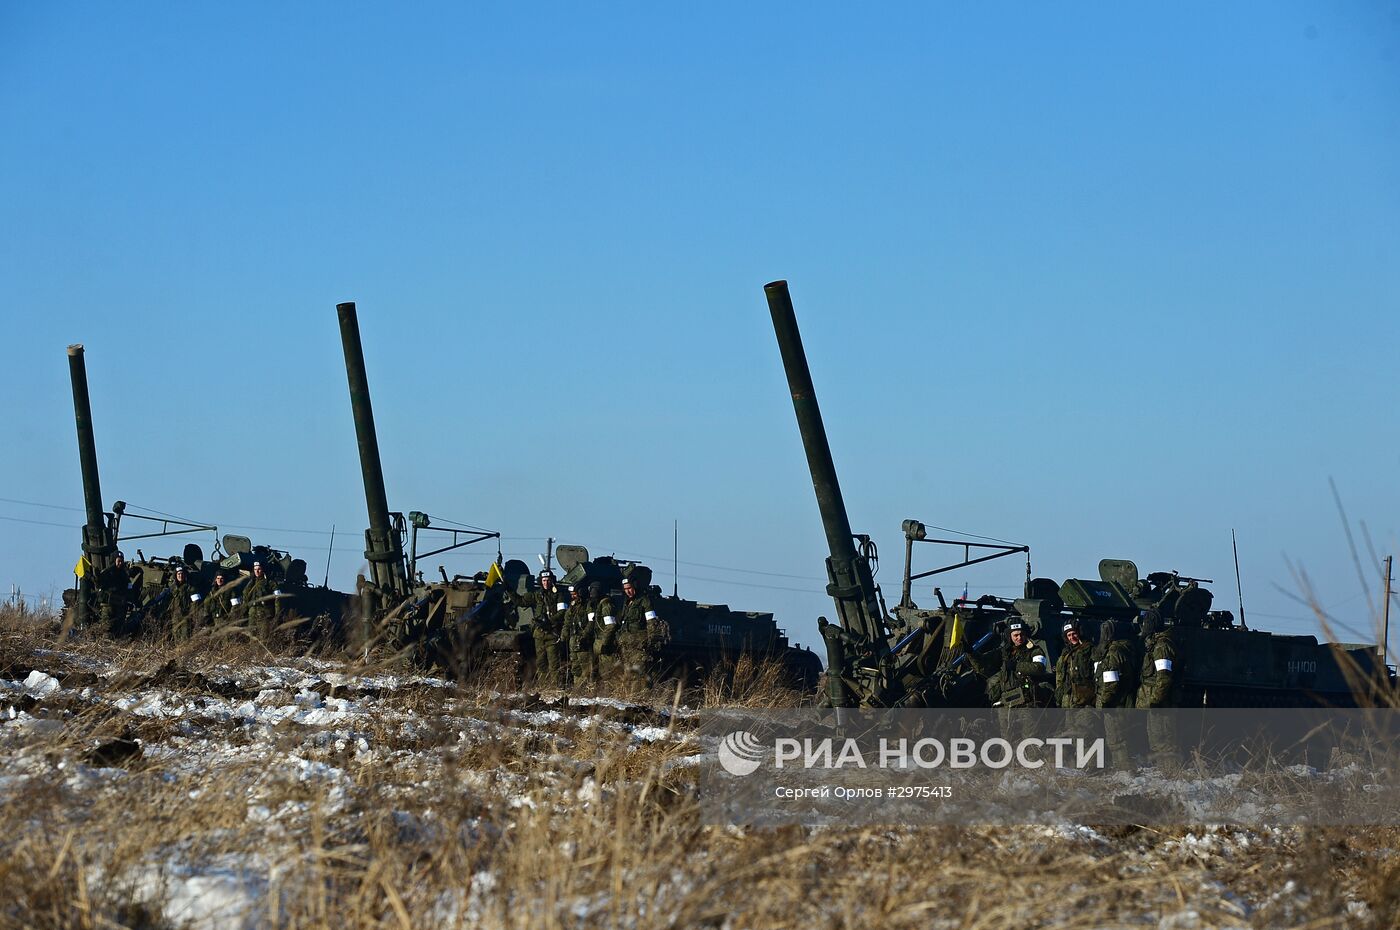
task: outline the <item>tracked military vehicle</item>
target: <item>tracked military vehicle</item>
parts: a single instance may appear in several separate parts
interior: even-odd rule
[[[1053,657],[1060,650],[1059,631],[1065,618],[1078,619],[1091,637],[1101,624],[1114,623],[1126,634],[1140,616],[1152,610],[1168,624],[1185,660],[1180,688],[1182,706],[1351,706],[1370,703],[1378,687],[1394,689],[1395,675],[1381,663],[1376,645],[1319,643],[1315,637],[1284,635],[1247,629],[1228,612],[1211,610],[1213,598],[1205,581],[1163,571],[1142,577],[1132,561],[1104,559],[1097,579],[1069,579],[1062,584],[1031,576],[1028,546],[929,538],[923,522],[905,520],[906,556],[900,604],[890,612],[872,573],[873,546],[869,537],[852,533],[786,282],[775,281],[765,290],[828,543],[828,590],[836,609],[836,623],[820,617],[817,625],[827,647],[827,701],[834,707],[983,706],[989,701],[966,655],[994,644],[1011,617],[1026,619]],[[944,572],[1020,553],[1026,556],[1026,578],[1021,598],[982,597],[948,602],[939,593],[937,608],[921,609],[912,600],[912,582]],[[912,548],[922,542],[963,548],[963,559],[928,571],[913,573]]]
[[[123,501],[115,501],[111,512],[103,509],[83,345],[71,345],[68,350],[86,514],[76,588],[64,592],[65,620],[82,628],[93,624],[100,598],[96,579],[113,568],[113,560],[121,544],[208,531],[217,538],[209,557],[197,543],[186,543],[178,555],[148,557],[138,548],[126,567],[127,581],[122,595],[127,613],[126,627],[137,630],[166,606],[164,602],[176,569],[183,568],[200,599],[209,594],[215,575],[222,570],[228,581],[216,596],[229,599],[231,609],[241,606],[237,593],[251,573],[252,563],[257,560],[277,587],[271,596],[281,616],[308,620],[304,632],[336,637],[348,604],[348,596],[308,581],[305,561],[269,547],[255,545],[245,536],[225,535],[219,542],[215,525],[132,512]],[[137,520],[160,526],[150,532],[123,533],[123,520]]]
[[[563,573],[561,584],[571,587],[600,582],[619,605],[622,601],[622,579],[630,580],[638,591],[649,592],[657,614],[666,625],[669,634],[661,652],[659,668],[653,670],[657,679],[674,679],[693,682],[734,662],[741,655],[781,662],[788,683],[803,690],[815,686],[821,671],[820,660],[811,651],[792,645],[784,631],[777,626],[773,613],[734,610],[725,605],[705,604],[680,597],[676,592],[665,596],[659,586],[653,584],[653,571],[646,565],[605,556],[590,559],[588,550],[580,546],[561,546],[555,551]]]
[[[438,579],[427,579],[418,568],[419,559],[500,537],[500,533],[453,525],[439,529],[425,513],[413,512],[408,518],[389,512],[355,304],[342,302],[337,307],[369,516],[365,553],[370,572],[356,581],[366,642],[385,642],[412,653],[418,660],[462,674],[494,656],[514,661],[518,674],[527,675],[534,662],[533,611],[534,576],[525,562],[498,558],[490,570],[470,577],[449,577],[440,566]],[[796,684],[815,682],[821,663],[811,652],[792,647],[770,613],[734,611],[723,605],[701,604],[652,589],[658,613],[667,623],[671,634],[663,655],[665,675],[691,679],[745,653],[782,660]],[[584,547],[561,546],[556,553],[567,585],[599,581],[618,597],[624,575],[650,588],[650,569],[635,563],[620,563],[610,557],[591,558]],[[418,533],[429,529],[450,535],[443,545],[426,552],[418,552]]]
[[[426,579],[418,567],[419,560],[493,539],[499,540],[500,533],[435,519],[423,511],[413,511],[407,516],[389,509],[355,303],[346,302],[336,305],[366,498],[369,527],[365,530],[365,555],[370,571],[357,577],[356,594],[361,622],[353,637],[362,646],[385,644],[412,654],[420,663],[440,666],[461,674],[490,652],[520,653],[529,639],[508,622],[511,591],[522,590],[522,576],[528,576],[528,566],[519,561],[497,562],[491,571],[475,576],[448,576],[440,566],[438,579]],[[418,544],[420,533],[436,533],[444,542],[420,553]]]

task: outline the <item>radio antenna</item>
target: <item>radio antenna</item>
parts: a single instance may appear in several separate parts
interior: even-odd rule
[[[1234,555],[1234,561],[1237,584],[1237,591],[1239,607],[1241,628],[1248,630],[1243,603],[1242,592],[1236,535],[1234,528],[1232,528],[1232,547]]]
[[[330,544],[328,551],[325,576],[323,582],[323,587],[328,587],[329,573],[334,544],[335,530],[335,524],[333,524],[330,536]]]
[[[673,519],[673,598],[678,598],[678,520]]]

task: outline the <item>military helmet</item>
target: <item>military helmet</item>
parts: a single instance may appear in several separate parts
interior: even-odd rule
[[[604,585],[599,581],[593,581],[588,586],[588,594],[593,597],[597,597],[602,595],[604,591]]]
[[[1007,626],[1007,633],[1021,632],[1029,635],[1029,626],[1022,617],[1014,616],[1008,619]]]
[[[1083,632],[1081,625],[1077,619],[1071,618],[1065,620],[1062,626],[1062,638],[1067,639],[1068,634],[1072,632],[1079,634],[1082,640]]]
[[[1161,631],[1162,627],[1162,618],[1160,612],[1154,609],[1141,610],[1139,624],[1142,637],[1147,638]]]
[[[1100,624],[1099,631],[1099,645],[1106,645],[1114,641],[1117,637],[1116,622],[1111,619],[1106,619]]]

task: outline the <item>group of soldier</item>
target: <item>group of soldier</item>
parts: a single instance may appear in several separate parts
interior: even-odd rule
[[[670,635],[666,622],[657,615],[653,589],[628,577],[622,580],[622,600],[615,599],[604,583],[596,581],[565,587],[558,583],[552,571],[546,568],[538,575],[538,586],[533,599],[533,629],[537,680],[560,687],[570,684],[623,681],[640,685],[651,685],[661,670],[664,647]]]
[[[238,570],[217,569],[208,586],[201,584],[197,575],[182,564],[174,564],[165,587],[151,588],[145,585],[143,569],[127,565],[123,552],[116,552],[110,565],[97,574],[94,585],[98,619],[112,637],[167,634],[177,641],[189,640],[200,629],[226,630],[240,625],[264,640],[273,635],[278,617],[279,592],[260,561],[254,562],[248,575]]]
[[[987,697],[998,707],[1057,707],[1070,712],[1071,727],[1097,730],[1101,722],[1090,718],[1088,709],[1161,709],[1181,706],[1179,682],[1182,670],[1173,634],[1156,610],[1142,611],[1136,632],[1129,632],[1125,624],[1110,619],[1100,622],[1097,644],[1090,641],[1078,619],[1064,619],[1061,624],[1062,649],[1052,669],[1043,644],[1032,638],[1028,623],[1016,616],[1007,622],[1006,638],[1000,648],[982,656],[970,654],[976,671],[987,680]],[[1175,725],[1170,713],[1145,714],[1146,760],[1162,769],[1172,769],[1180,762]],[[1128,718],[1108,713],[1101,720],[1110,759],[1127,766],[1143,759],[1141,737],[1135,735]]]
[[[1028,624],[1020,617],[1010,618],[1005,641],[1000,648],[982,656],[971,655],[974,667],[987,681],[987,692],[994,705],[1010,707],[1021,706],[1075,708],[1163,708],[1177,705],[1178,655],[1171,633],[1155,610],[1143,611],[1137,635],[1124,635],[1117,622],[1108,619],[1100,624],[1098,644],[1089,642],[1078,619],[1065,619],[1061,626],[1062,650],[1052,669],[1044,646],[1032,638]]]

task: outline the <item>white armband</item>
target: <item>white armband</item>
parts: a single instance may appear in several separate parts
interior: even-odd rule
[[[240,598],[235,596],[230,599],[230,605],[234,607],[238,606],[242,603]]]
[[[201,595],[195,593],[190,596],[190,602],[198,603],[201,599]]]
[[[1171,659],[1161,658],[1154,661],[1155,670],[1159,672],[1170,671],[1173,669],[1173,663]]]
[[[644,617],[645,620],[649,621],[657,619],[657,615],[655,611],[646,611]]]
[[[1093,663],[1093,669],[1095,674],[1097,674],[1099,670],[1101,663],[1097,661]]]
[[[556,611],[562,611],[567,609],[566,603],[561,601],[556,603]]]
[[[1110,670],[1103,672],[1103,683],[1117,683],[1119,680],[1119,673],[1115,671]]]
[[[1044,654],[1033,656],[1032,661],[1048,668],[1048,659]]]
[[[587,616],[590,622],[594,621],[595,617],[595,612],[589,612]]]
[[[284,593],[279,589],[275,589],[273,593],[274,596],[280,596]]]
[[[613,625],[617,622],[613,616],[606,616],[602,619],[605,625]]]

